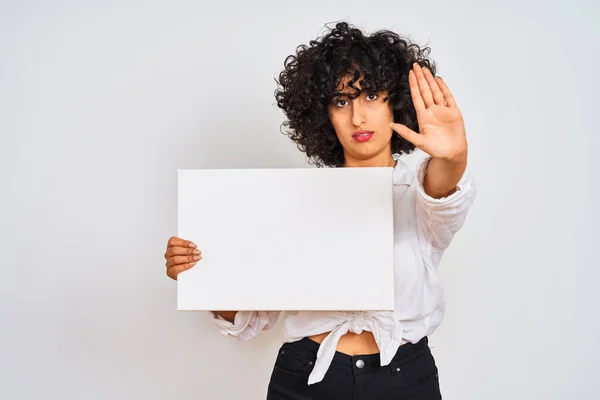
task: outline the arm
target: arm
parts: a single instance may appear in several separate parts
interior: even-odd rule
[[[434,254],[433,264],[437,264],[442,252],[448,247],[454,236],[463,226],[470,208],[476,196],[476,186],[468,167],[462,172],[457,182],[453,180],[443,190],[452,187],[446,195],[438,196],[433,193],[428,193],[426,188],[427,182],[426,176],[435,177],[430,169],[434,164],[435,158],[428,157],[421,162],[417,169],[416,186],[417,195],[415,203],[418,225],[421,233],[420,237],[422,244],[426,246],[425,252]],[[444,175],[436,175],[439,177]]]
[[[441,78],[434,78],[430,71],[415,64],[409,74],[409,84],[420,130],[419,134],[401,124],[391,124],[392,128],[405,139],[430,156],[422,162],[418,169],[416,210],[421,232],[422,243],[433,251],[436,264],[443,251],[449,244],[453,236],[461,227],[465,220],[467,212],[475,196],[475,189],[467,165],[468,145],[463,117],[451,92]]]
[[[429,162],[425,173],[423,185],[426,193],[433,198],[438,199],[449,196],[456,192],[458,183],[462,178],[467,166],[466,154],[464,157],[458,159],[450,160],[439,158],[432,158]]]

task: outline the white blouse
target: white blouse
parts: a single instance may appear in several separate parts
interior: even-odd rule
[[[215,313],[210,314],[212,321],[223,335],[235,337],[239,340],[248,341],[261,331],[271,329],[280,318],[284,321],[284,341],[293,342],[309,336],[330,332],[321,344],[314,367],[308,379],[308,385],[320,382],[325,375],[336,351],[338,340],[349,331],[359,334],[364,330],[372,332],[380,351],[381,366],[388,365],[396,353],[399,346],[408,342],[415,343],[425,336],[431,335],[442,321],[445,308],[444,294],[436,273],[442,254],[449,245],[454,235],[463,225],[470,207],[476,195],[476,188],[468,167],[458,185],[458,190],[448,197],[436,199],[426,194],[423,187],[424,177],[430,157],[426,157],[419,163],[416,174],[404,161],[398,159],[393,172],[395,302],[395,310],[383,312],[275,311],[238,311],[232,324]]]

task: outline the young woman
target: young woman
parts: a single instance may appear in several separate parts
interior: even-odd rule
[[[368,36],[346,23],[339,23],[325,35],[298,48],[296,54],[288,57],[279,78],[279,87],[275,94],[278,104],[288,118],[289,136],[307,156],[309,161],[321,167],[393,167],[395,302],[395,312],[301,312],[223,311],[210,313],[220,333],[248,341],[264,330],[271,329],[278,319],[284,322],[285,341],[277,356],[268,389],[267,399],[369,399],[441,399],[436,364],[429,350],[427,337],[441,324],[445,305],[443,292],[436,274],[439,261],[457,231],[462,227],[475,195],[475,187],[467,167],[467,143],[463,117],[450,91],[442,79],[435,76],[435,65],[427,56],[429,51],[390,31],[380,31]],[[168,276],[176,280],[179,273],[193,267],[202,257],[195,243],[174,237],[169,239],[165,256]],[[398,156],[413,151],[417,147],[427,154],[414,173]],[[359,296],[361,288],[348,288]]]

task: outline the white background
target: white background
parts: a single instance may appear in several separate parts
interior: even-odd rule
[[[598,29],[593,27],[600,10],[596,1],[498,1],[348,2],[217,2],[204,6],[200,2],[0,1],[0,188],[2,276],[0,280],[0,399],[262,399],[281,337],[280,326],[247,344],[219,336],[202,313],[176,313],[176,283],[165,276],[163,255],[168,238],[176,232],[176,172],[178,168],[305,167],[303,154],[278,130],[284,116],[274,104],[275,78],[296,46],[319,36],[325,23],[347,18],[364,30],[394,29],[432,47],[432,54],[465,115],[470,143],[470,162],[480,191],[466,224],[443,259],[440,272],[449,303],[445,321],[432,339],[445,400],[596,399],[600,331],[597,246],[598,162],[591,157],[598,144]],[[412,166],[423,154],[408,158]]]

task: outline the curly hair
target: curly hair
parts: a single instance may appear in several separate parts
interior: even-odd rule
[[[345,161],[343,150],[329,118],[328,106],[337,95],[342,79],[347,76],[352,77],[346,86],[351,90],[350,97],[354,98],[364,91],[368,93],[388,92],[387,99],[393,111],[394,121],[418,132],[418,124],[408,82],[408,74],[415,62],[429,69],[435,77],[435,63],[428,58],[430,47],[421,47],[389,30],[378,31],[369,36],[345,22],[339,22],[322,37],[310,41],[308,46],[303,44],[297,47],[295,55],[288,56],[284,63],[284,69],[276,80],[278,86],[275,95],[278,107],[282,109],[287,119],[282,125],[290,128],[287,132],[281,131],[296,143],[300,151],[305,152],[309,163],[318,166],[342,166]],[[400,155],[412,152],[416,147],[395,133],[391,142],[392,153]],[[360,89],[353,85],[362,77]]]

